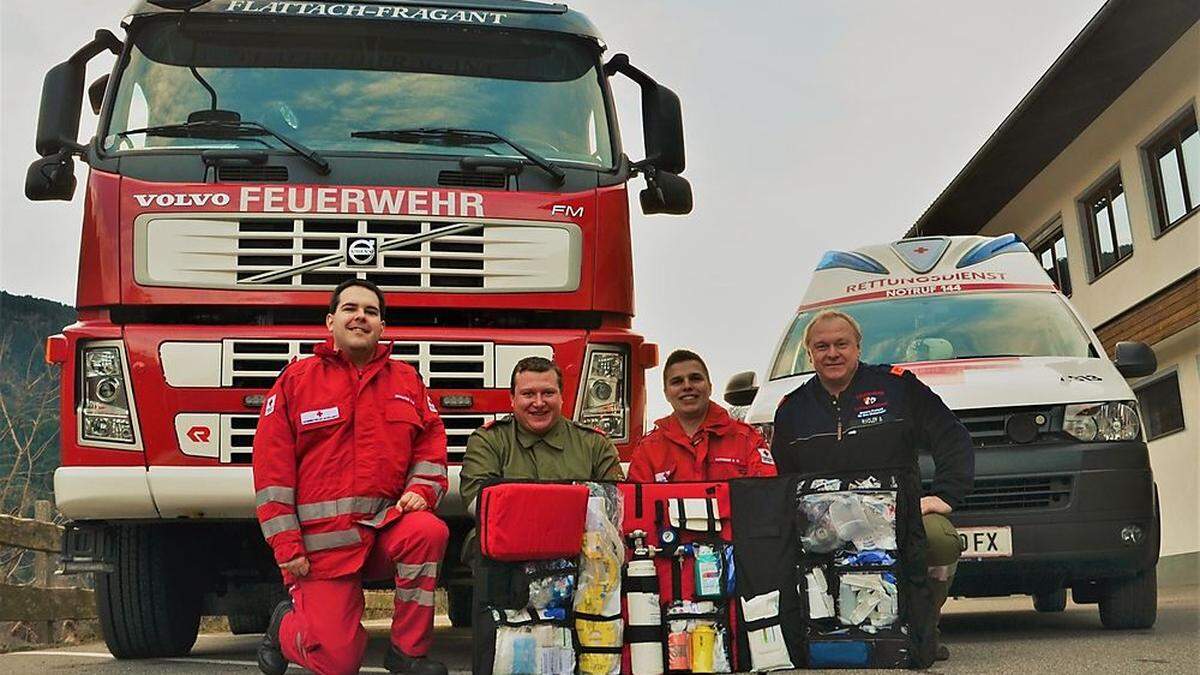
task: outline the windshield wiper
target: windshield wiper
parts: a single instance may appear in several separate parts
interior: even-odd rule
[[[284,135],[258,122],[229,120],[205,120],[153,126],[119,132],[115,135],[120,138],[140,133],[150,136],[185,138],[199,137],[204,138],[243,138],[259,136],[272,136],[297,154],[313,164],[321,175],[329,175],[331,166],[319,153]]]
[[[550,175],[560,184],[565,181],[565,174],[560,168],[544,158],[514,141],[492,131],[434,127],[420,127],[422,128],[363,130],[351,132],[350,137],[412,143],[435,142],[450,146],[486,145],[498,142],[508,145]]]

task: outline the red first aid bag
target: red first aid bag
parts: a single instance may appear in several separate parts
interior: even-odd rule
[[[585,524],[589,491],[585,485],[537,483],[498,483],[484,488],[480,495],[477,510],[479,540],[482,554],[492,560],[512,562],[574,557],[580,555]]]

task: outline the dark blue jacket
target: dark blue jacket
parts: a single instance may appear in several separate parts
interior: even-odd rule
[[[905,467],[918,472],[918,451],[931,451],[935,465],[935,476],[930,494],[938,496],[956,510],[973,487],[974,451],[968,431],[938,396],[912,373],[899,367],[860,363],[850,384],[838,398],[831,397],[815,376],[786,396],[776,410],[771,448],[779,473],[835,472],[858,469]]]

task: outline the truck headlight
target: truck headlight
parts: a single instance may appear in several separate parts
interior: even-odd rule
[[[1063,430],[1081,441],[1131,441],[1140,437],[1140,421],[1136,408],[1132,403],[1115,401],[1102,403],[1072,404],[1065,407]]]
[[[602,429],[614,442],[626,440],[628,412],[627,349],[620,345],[589,345],[585,357],[585,376],[580,392],[580,397],[576,419],[582,423]]]
[[[112,343],[100,344],[85,345],[82,350],[83,367],[81,377],[82,403],[79,411],[81,438],[85,441],[136,445],[136,438],[123,355],[120,347]]]

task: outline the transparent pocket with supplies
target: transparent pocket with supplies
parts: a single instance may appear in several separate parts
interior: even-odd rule
[[[870,491],[842,491],[805,494],[799,499],[803,526],[801,534],[802,553],[823,554],[843,550],[863,551],[872,550],[893,550],[897,549],[896,530],[896,495],[895,491],[874,490]]]
[[[796,507],[800,534],[797,585],[806,618],[806,665],[811,668],[872,668],[907,667],[912,645],[907,624],[906,581],[901,571],[905,531],[900,519],[912,508],[910,495],[901,491],[900,474],[885,470],[806,479],[797,484]]]
[[[576,656],[570,627],[543,612],[528,610],[509,610],[504,612],[496,611],[495,651],[492,666],[492,675],[569,675],[575,672]]]

